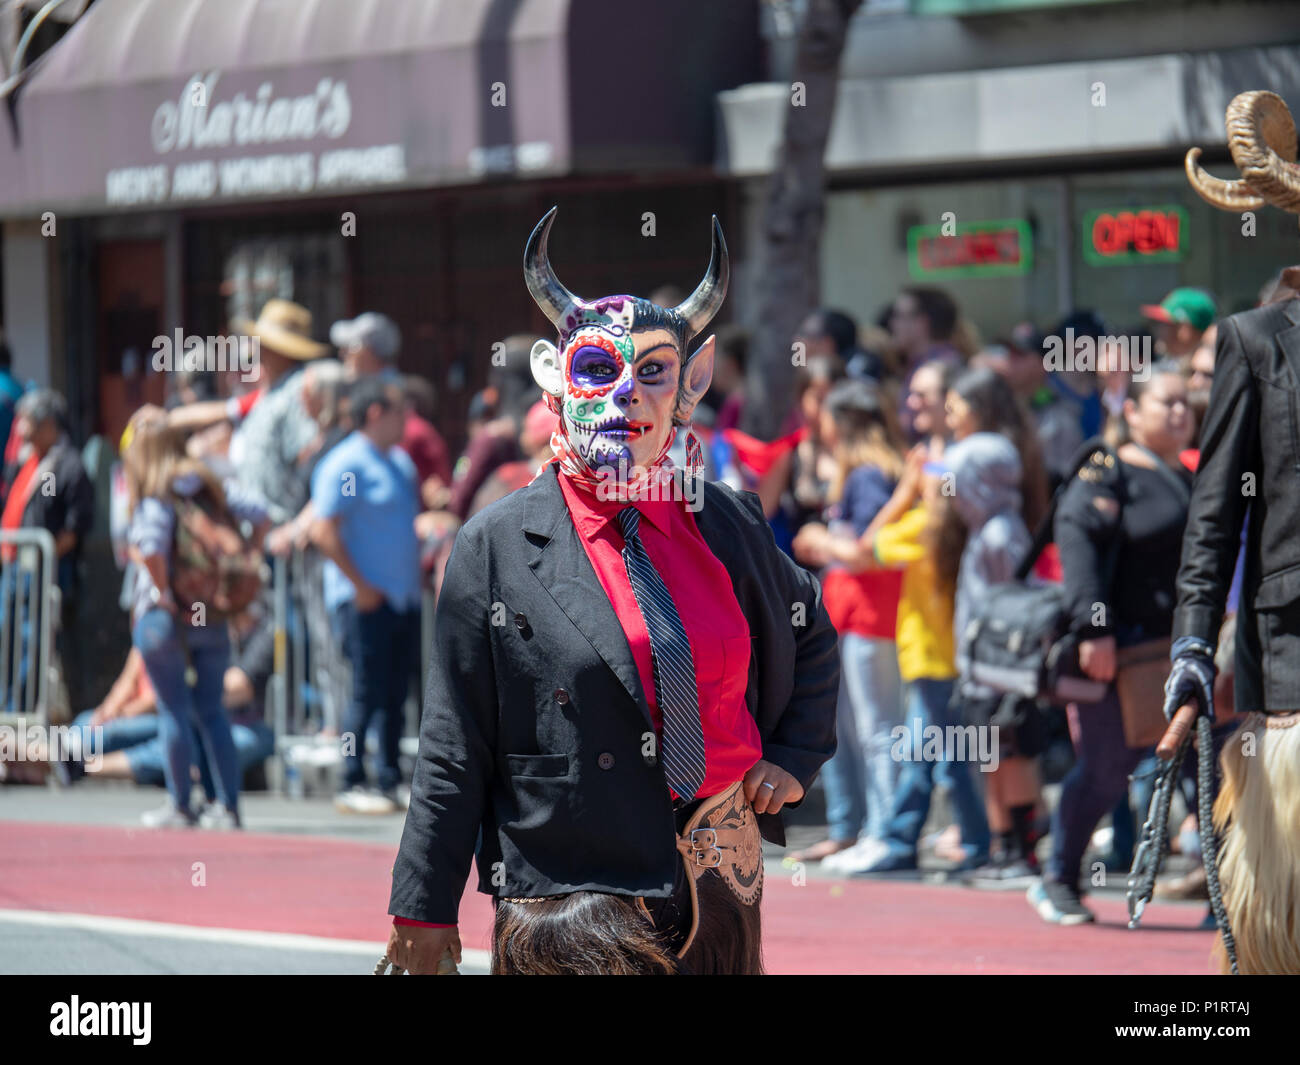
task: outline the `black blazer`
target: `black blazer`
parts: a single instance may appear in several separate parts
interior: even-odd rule
[[[1300,300],[1295,299],[1232,315],[1219,323],[1213,387],[1200,441],[1201,454],[1181,557],[1173,637],[1194,636],[1215,647],[1239,551],[1242,526],[1250,511],[1236,640],[1235,703],[1237,711],[1300,709],[1300,530]]]
[[[479,890],[487,894],[530,897],[584,891],[666,897],[676,874],[675,824],[662,765],[642,753],[653,727],[633,654],[570,517],[553,466],[536,481],[484,509],[461,529],[450,557],[436,612],[434,651],[427,686],[410,806],[394,871],[390,913],[416,920],[453,924],[479,834]],[[696,521],[705,541],[729,572],[753,640],[746,704],[758,723],[765,759],[786,769],[807,788],[835,748],[835,714],[839,680],[838,639],[822,604],[819,583],[778,549],[755,496],[707,482]],[[759,820],[764,838],[784,845],[781,815],[762,815]]]

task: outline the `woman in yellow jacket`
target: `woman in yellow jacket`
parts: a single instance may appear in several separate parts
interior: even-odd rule
[[[892,754],[902,765],[883,837],[864,874],[910,870],[917,868],[917,846],[929,809],[935,780],[949,788],[966,856],[958,868],[977,868],[988,859],[990,835],[982,799],[966,762],[951,758],[948,727],[959,724],[949,708],[957,676],[953,627],[955,580],[962,544],[942,544],[935,538],[946,527],[936,520],[936,509],[945,505],[938,477],[926,475],[926,449],[918,446],[908,457],[906,469],[894,494],[858,541],[826,545],[832,555],[851,569],[891,568],[903,570],[896,633],[900,675],[904,685],[904,725],[898,729]]]

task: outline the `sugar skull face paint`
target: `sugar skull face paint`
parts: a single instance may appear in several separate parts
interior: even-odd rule
[[[565,349],[565,373],[561,415],[570,443],[583,462],[594,471],[607,467],[650,467],[656,463],[671,441],[681,361],[672,333],[662,329],[631,333],[619,338],[586,325],[577,331]]]
[[[547,237],[556,212],[553,208],[534,230],[525,253],[525,275],[531,294],[559,331],[559,346],[539,340],[532,350],[532,372],[561,418],[561,426],[552,442],[562,466],[573,475],[589,478],[632,469],[648,470],[663,465],[677,425],[685,424],[708,386],[712,372],[713,341],[711,336],[689,360],[686,354],[687,340],[700,333],[713,317],[725,294],[729,272],[720,228],[714,218],[714,244],[708,272],[693,294],[676,308],[664,308],[640,298],[620,294],[588,303],[564,288],[552,272],[546,250]]]

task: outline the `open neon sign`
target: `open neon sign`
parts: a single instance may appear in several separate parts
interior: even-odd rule
[[[1109,265],[1180,260],[1186,255],[1188,213],[1177,205],[1128,209],[1091,211],[1084,218],[1082,244],[1085,260],[1092,265]]]

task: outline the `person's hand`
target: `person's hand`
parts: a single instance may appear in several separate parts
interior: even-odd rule
[[[266,536],[264,542],[265,549],[274,556],[283,557],[288,555],[295,543],[296,533],[293,522],[289,522],[272,529]]]
[[[369,613],[379,608],[384,601],[383,593],[368,583],[357,587],[354,601],[357,610],[362,613]]]
[[[458,927],[438,928],[393,924],[386,956],[395,965],[414,975],[437,975],[440,961],[449,950],[455,963],[459,965],[462,959],[462,950]]]
[[[118,702],[109,703],[105,700],[93,713],[89,723],[92,727],[102,725],[120,716],[122,704]]]
[[[784,804],[798,802],[804,797],[804,788],[792,775],[770,762],[759,760],[746,774],[743,780],[743,790],[754,809],[755,813],[777,813]]]
[[[1082,641],[1079,645],[1079,661],[1081,669],[1092,679],[1108,683],[1114,679],[1116,668],[1116,651],[1114,636],[1106,636],[1095,639]]]
[[[225,672],[223,682],[223,705],[228,708],[236,708],[252,704],[255,699],[255,689],[249,676],[239,666],[230,666]]]
[[[1216,670],[1212,649],[1196,640],[1189,640],[1188,644],[1176,654],[1165,687],[1164,713],[1167,720],[1171,720],[1180,707],[1186,704],[1195,705],[1201,714],[1213,720],[1215,715],[1214,692]]]
[[[426,509],[433,511],[445,509],[450,500],[451,494],[450,488],[442,482],[440,478],[435,475],[427,479],[421,486],[421,497]]]
[[[828,547],[829,533],[826,527],[819,523],[809,523],[801,528],[794,538],[792,546],[795,556],[799,561],[812,566],[825,566],[829,560]]]
[[[904,467],[896,489],[896,496],[913,500],[921,494],[924,480],[924,466],[929,459],[927,448],[924,444],[917,444],[906,455]]]
[[[160,596],[153,604],[154,606],[165,610],[174,617],[178,615],[179,609],[171,590],[170,587],[161,592]]]

